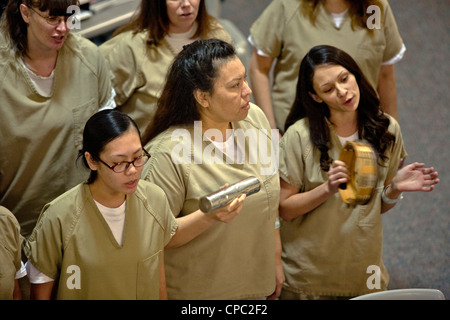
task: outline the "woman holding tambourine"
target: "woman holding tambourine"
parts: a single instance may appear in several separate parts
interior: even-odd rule
[[[280,142],[280,159],[279,170],[281,181],[280,215],[283,219],[281,225],[282,255],[286,281],[280,299],[325,299],[348,298],[380,290],[387,290],[388,274],[382,260],[382,227],[381,214],[392,208],[401,198],[401,193],[408,191],[431,191],[439,181],[438,174],[432,167],[426,168],[423,163],[413,163],[398,170],[406,154],[399,125],[395,119],[381,111],[376,93],[368,83],[355,62],[348,54],[335,47],[327,46],[318,46],[311,49],[301,63],[295,102],[286,122],[285,133]],[[377,281],[370,281],[371,270],[375,270]]]

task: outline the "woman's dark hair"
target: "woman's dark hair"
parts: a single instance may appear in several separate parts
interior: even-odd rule
[[[330,143],[330,135],[328,126],[325,120],[330,118],[329,107],[324,103],[318,103],[311,97],[309,93],[315,93],[313,86],[313,78],[316,67],[327,64],[334,65],[339,65],[347,69],[350,73],[354,75],[360,90],[360,99],[357,112],[358,122],[358,135],[366,140],[373,146],[380,160],[385,161],[387,158],[384,154],[386,150],[396,139],[388,130],[390,122],[388,118],[381,110],[379,104],[379,100],[376,93],[365,77],[353,58],[345,52],[333,46],[321,45],[312,48],[306,55],[301,62],[296,90],[296,97],[285,124],[285,131],[298,120],[303,118],[307,118],[309,122],[310,137],[313,143],[321,152],[320,163],[323,170],[327,172],[332,161],[328,154]]]
[[[12,42],[15,51],[22,57],[27,55],[28,46],[27,45],[27,24],[23,19],[20,10],[20,5],[23,4],[29,7],[43,11],[49,10],[49,16],[63,16],[72,15],[72,13],[67,12],[67,8],[72,5],[79,5],[79,0],[9,0],[2,17],[1,28],[3,32],[7,34]]]
[[[140,136],[139,128],[130,116],[114,109],[107,109],[99,112],[90,117],[90,119],[86,122],[83,133],[83,145],[81,150],[79,150],[78,159],[82,159],[84,165],[88,170],[90,168],[85,157],[85,152],[89,152],[94,159],[100,159],[100,154],[108,143],[124,134],[126,132],[132,127],[134,127],[139,135]],[[89,184],[94,182],[97,177],[97,171],[91,171],[90,176],[87,182]]]
[[[176,57],[171,66],[167,75],[166,82],[161,95],[157,103],[157,109],[154,117],[147,127],[143,137],[143,144],[145,144],[162,132],[172,126],[179,125],[193,124],[193,122],[200,119],[200,114],[197,108],[197,103],[193,92],[198,89],[202,91],[212,93],[215,81],[221,66],[226,62],[236,57],[236,53],[234,47],[226,42],[216,39],[209,39],[207,40],[198,40],[186,46]]]
[[[135,34],[144,31],[148,31],[149,36],[147,42],[149,46],[158,46],[161,40],[168,34],[170,21],[167,12],[166,0],[141,0],[140,8],[138,12],[127,25],[120,28],[114,32],[113,37],[123,32],[132,30]],[[193,38],[204,38],[214,27],[213,21],[215,21],[215,18],[209,15],[206,8],[205,0],[200,0],[197,18],[198,27],[196,32],[193,36]]]

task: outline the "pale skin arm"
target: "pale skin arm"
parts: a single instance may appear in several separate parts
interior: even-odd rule
[[[380,106],[382,110],[392,116],[398,121],[397,95],[397,94],[394,65],[383,65],[380,69],[378,84],[377,90],[379,95],[380,101]]]
[[[280,179],[281,192],[280,193],[280,215],[285,221],[290,221],[298,217],[311,211],[326,201],[329,197],[337,192],[340,184],[348,182],[349,177],[347,168],[344,162],[337,160],[335,160],[330,167],[328,174],[328,180],[314,189],[305,192],[299,193],[299,189],[289,184],[282,179]]]
[[[234,217],[238,215],[242,208],[246,195],[242,194],[241,196],[235,199],[227,205],[221,208],[215,210],[209,213],[205,213],[199,210],[180,218],[177,218],[178,226],[177,231],[165,248],[166,249],[182,246],[192,240],[218,222],[222,222],[227,223],[233,220]]]
[[[386,196],[391,199],[397,199],[402,192],[411,192],[416,191],[429,192],[433,190],[435,184],[439,183],[438,173],[433,167],[425,168],[424,163],[415,162],[404,167],[398,171],[391,181],[389,186],[386,191]],[[382,202],[381,212],[383,213],[391,209],[396,204],[388,204],[383,201]],[[390,183],[386,183],[387,186]]]
[[[249,71],[249,75],[252,88],[253,96],[256,104],[262,109],[266,116],[269,121],[270,125],[272,129],[277,129],[271,98],[270,72],[274,59],[270,57],[261,56],[257,54],[257,50],[253,49],[250,62]]]

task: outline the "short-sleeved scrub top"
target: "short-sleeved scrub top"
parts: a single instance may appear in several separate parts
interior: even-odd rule
[[[331,45],[342,49],[353,57],[374,89],[377,88],[380,69],[382,63],[394,58],[402,49],[403,42],[398,30],[391,8],[386,0],[381,0],[379,29],[375,27],[371,30],[357,26],[352,29],[350,14],[346,14],[340,26],[336,26],[332,16],[323,5],[318,5],[316,20],[314,26],[308,17],[302,13],[302,0],[276,0],[271,2],[259,18],[255,21],[250,30],[251,37],[255,46],[269,56],[277,60],[273,72],[272,100],[277,127],[284,132],[285,121],[294,101],[299,70],[302,59],[311,48],[318,45]]]
[[[116,94],[116,102],[118,110],[122,111],[132,117],[137,124],[141,132],[144,132],[147,126],[152,119],[156,110],[156,103],[163,89],[167,73],[170,66],[177,53],[164,37],[156,47],[148,45],[148,32],[142,32],[136,33],[133,31],[128,31],[120,34],[107,41],[100,46],[100,50],[108,62],[112,73],[112,81]],[[215,23],[212,31],[206,38],[217,38],[231,43],[232,39],[219,23]],[[197,39],[189,39],[191,42]]]
[[[406,154],[399,125],[395,119],[386,114],[390,121],[389,131],[395,136],[395,142],[386,152],[388,160],[378,167],[378,181],[371,200],[365,205],[350,206],[343,202],[339,193],[334,194],[325,202],[311,211],[290,221],[281,221],[282,258],[286,279],[284,289],[297,293],[322,296],[356,296],[386,289],[389,277],[382,259],[382,240],[381,195],[385,182],[396,174],[400,161]],[[312,143],[309,132],[309,122],[305,117],[290,126],[280,141],[280,162],[279,169],[280,177],[286,182],[304,192],[314,189],[328,180],[327,173],[320,168],[320,152]],[[332,159],[339,159],[342,145],[331,123],[327,121],[330,132],[330,145],[329,154]],[[368,279],[373,275],[376,270],[378,279]]]
[[[20,234],[20,227],[16,218],[7,208],[0,206],[0,300],[9,300],[13,299],[14,283],[16,273],[21,267],[21,252],[24,238]]]
[[[167,291],[169,299],[239,299],[263,297],[272,294],[275,289],[275,221],[278,209],[280,188],[273,143],[269,124],[263,112],[256,106],[252,104],[246,119],[232,123],[234,139],[243,156],[241,160],[227,156],[217,149],[211,141],[202,136],[201,122],[183,127],[170,128],[148,143],[146,147],[152,155],[143,172],[143,178],[160,186],[167,194],[172,212],[177,217],[183,217],[199,209],[199,198],[215,191],[227,183],[232,184],[253,175],[260,180],[261,188],[259,192],[246,198],[241,212],[229,223],[217,223],[193,240],[181,247],[165,251],[165,260]]]
[[[122,246],[117,242],[112,232],[93,199],[87,184],[83,183],[73,188],[45,206],[37,224],[25,246],[25,253],[33,266],[52,279],[56,279],[56,299],[80,299],[84,300],[99,299],[123,300],[146,299],[159,299],[160,273],[163,249],[176,231],[177,223],[170,211],[165,194],[160,188],[146,181],[140,180],[137,191],[127,196]]]
[[[1,35],[0,38],[0,146],[0,204],[12,211],[21,225],[21,231],[24,236],[29,236],[44,205],[87,178],[87,171],[80,170],[76,165],[76,159],[82,144],[82,134],[85,123],[93,114],[111,98],[112,92],[110,74],[105,60],[94,43],[75,34],[69,34],[59,54],[54,73],[54,85],[51,95],[47,97],[40,94],[23,65]]]

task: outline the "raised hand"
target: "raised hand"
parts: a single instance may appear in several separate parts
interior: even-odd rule
[[[419,191],[428,192],[433,190],[435,184],[439,183],[438,173],[433,167],[425,168],[424,163],[415,162],[408,165],[399,170],[396,175],[393,179],[391,184],[393,188],[401,192]]]

